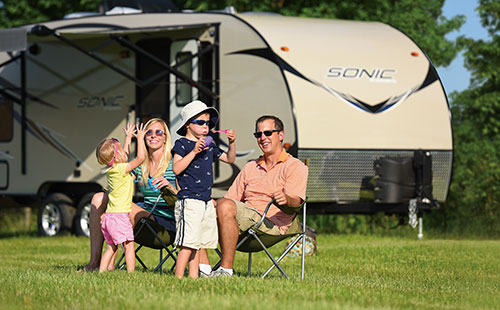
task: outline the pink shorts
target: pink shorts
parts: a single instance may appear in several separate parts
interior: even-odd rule
[[[101,230],[104,236],[105,240],[107,244],[112,244],[116,245],[124,243],[126,241],[134,241],[133,229],[129,217],[129,213],[105,213],[102,220]]]

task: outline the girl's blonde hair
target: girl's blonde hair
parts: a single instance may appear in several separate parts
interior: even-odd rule
[[[112,160],[115,155],[115,144],[113,139],[103,139],[98,145],[96,149],[96,157],[99,164],[103,165],[107,165]]]
[[[147,122],[145,127],[147,131],[153,124],[157,123],[161,123],[164,131],[165,136],[164,153],[156,170],[155,174],[151,176],[153,178],[163,176],[170,162],[172,155],[171,156],[172,143],[170,133],[168,128],[165,122],[160,118],[152,118]],[[146,143],[144,145],[146,157],[141,167],[142,176],[142,180],[145,184],[149,184],[147,183],[149,176],[149,164],[152,159],[147,149]]]

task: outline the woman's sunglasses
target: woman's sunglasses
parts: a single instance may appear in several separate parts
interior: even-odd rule
[[[146,133],[147,136],[149,136],[153,135],[154,132],[156,136],[160,136],[164,135],[164,131],[162,130],[158,130],[154,131],[152,130],[148,130]]]
[[[202,126],[206,124],[207,125],[209,125],[210,121],[211,120],[192,120],[191,123],[198,124],[196,125]]]
[[[254,137],[258,139],[259,138],[261,138],[262,134],[263,134],[268,137],[269,137],[275,132],[279,132],[282,130],[268,130],[261,132],[257,132],[253,133]]]

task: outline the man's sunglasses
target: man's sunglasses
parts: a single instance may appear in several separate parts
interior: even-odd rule
[[[269,137],[275,132],[279,132],[282,130],[266,130],[262,132],[257,132],[253,133],[254,137],[258,139],[259,137],[260,139],[263,133],[265,136]]]
[[[147,136],[149,136],[153,135],[154,132],[156,136],[160,136],[164,135],[164,131],[162,130],[158,130],[154,131],[152,130],[148,130],[146,133]]]
[[[196,125],[202,126],[206,124],[208,126],[210,122],[210,120],[192,120],[191,123],[198,124]]]

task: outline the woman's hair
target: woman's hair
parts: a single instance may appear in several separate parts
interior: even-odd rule
[[[157,123],[161,123],[163,127],[165,136],[164,153],[162,158],[159,163],[155,174],[151,176],[153,178],[157,177],[162,176],[168,167],[172,156],[171,154],[172,144],[170,133],[168,128],[166,124],[162,119],[158,118],[152,118],[147,122],[145,127],[147,131],[153,124]],[[151,160],[149,152],[148,152],[146,144],[144,144],[145,152],[146,156],[144,161],[141,167],[142,177],[144,184],[147,184],[148,179],[149,175],[149,164]]]
[[[115,144],[113,140],[111,139],[103,139],[98,145],[96,149],[96,157],[99,164],[103,165],[107,165],[112,160],[115,155]]]

